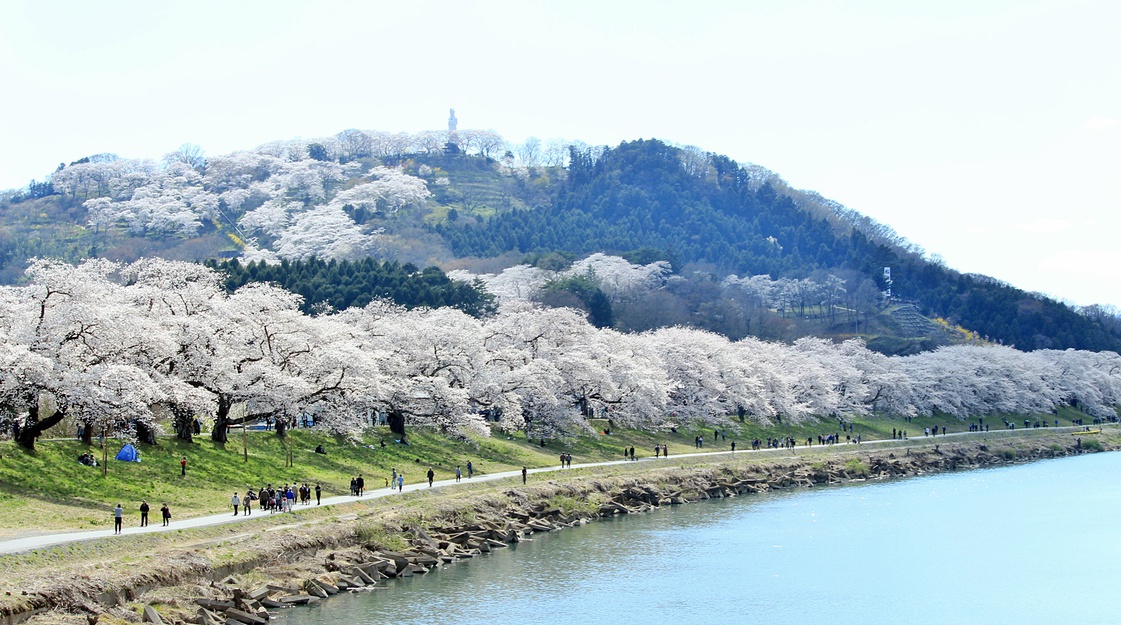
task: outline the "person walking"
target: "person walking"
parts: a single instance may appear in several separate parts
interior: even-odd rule
[[[122,531],[123,515],[123,508],[120,502],[114,509],[114,533],[119,535]]]
[[[461,469],[458,465],[455,470],[455,480],[458,484],[461,481],[462,473]]]
[[[526,484],[527,480],[527,468],[523,465],[521,472],[522,480],[523,484]]]
[[[403,472],[398,474],[397,479],[397,483],[399,492],[403,492],[404,478]]]
[[[163,526],[169,526],[171,515],[170,510],[168,505],[165,501],[161,508],[161,514],[163,522]]]
[[[243,515],[251,515],[251,503],[253,498],[253,494],[252,490],[248,490],[244,497],[243,496],[242,505]]]
[[[428,482],[430,489],[433,485],[434,477],[435,475],[433,469],[430,467],[427,472],[426,476],[427,476]]]
[[[149,517],[150,506],[146,501],[142,500],[140,507],[141,517],[141,521],[140,526],[144,527],[148,525]]]
[[[356,480],[357,492],[358,496],[362,496],[364,493],[364,479],[360,473]]]
[[[474,471],[472,462],[468,460],[467,465],[468,477],[470,480],[473,476]]]
[[[186,457],[182,457],[180,461],[181,467],[181,477],[185,477],[186,472],[185,474],[187,463]]]
[[[233,515],[237,516],[241,505],[241,501],[237,493],[234,492],[230,502],[233,508]]]
[[[320,506],[321,500],[321,486],[318,482],[315,486],[315,490],[316,504]]]

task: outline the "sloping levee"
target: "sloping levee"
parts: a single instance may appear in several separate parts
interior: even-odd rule
[[[185,530],[181,546],[164,546],[152,553],[131,553],[125,563],[64,563],[40,574],[24,574],[21,588],[5,588],[0,600],[0,624],[92,622],[101,614],[137,622],[146,604],[158,603],[166,621],[219,625],[230,620],[251,625],[249,610],[267,617],[268,610],[323,599],[342,589],[375,585],[380,579],[425,574],[434,567],[480,555],[536,533],[575,527],[603,517],[644,512],[706,499],[747,495],[779,489],[815,487],[857,480],[877,480],[1030,461],[1119,448],[1118,434],[1111,432],[1087,446],[1071,435],[1004,437],[949,443],[922,440],[885,448],[847,446],[768,457],[747,454],[721,461],[671,460],[604,475],[585,470],[545,474],[525,485],[511,481],[474,485],[467,489],[436,490],[370,503],[358,513],[285,526],[262,527],[254,533],[202,543]]]

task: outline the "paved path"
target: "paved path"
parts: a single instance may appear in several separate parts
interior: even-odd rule
[[[122,535],[134,535],[227,524],[247,521],[271,515],[255,507],[254,514],[248,516],[240,515],[234,516],[232,512],[182,519],[173,518],[169,526],[162,526],[159,509],[154,507],[150,514],[152,524],[146,527],[131,526],[123,528]],[[69,543],[111,537],[115,536],[112,529],[45,534],[0,541],[0,554],[11,554]],[[385,487],[367,491],[363,497],[357,497],[348,495],[323,498],[321,507],[386,497],[395,495],[399,492]],[[748,444],[747,449],[740,449],[735,452],[725,450],[674,455],[670,460],[750,453],[781,452],[790,450],[764,448],[753,452]],[[515,470],[488,474],[479,474],[472,478],[463,478],[461,484],[492,481],[520,476],[521,470]],[[982,434],[975,432],[957,432],[939,436],[923,437],[920,429],[920,437],[909,437],[910,441],[924,440],[933,443],[944,438]],[[572,468],[589,468],[636,463],[631,461],[620,460],[592,463],[575,464]],[[430,489],[425,481],[414,483],[405,483],[404,492]],[[569,471],[555,466],[528,469],[529,474]],[[890,439],[878,439],[864,442],[859,446],[893,444],[904,442]],[[458,483],[453,479],[435,481],[431,488],[455,487]],[[137,511],[129,509],[125,523],[138,523]],[[653,463],[666,462],[664,458],[643,457],[637,460],[641,463]],[[1080,431],[1082,426],[1046,428],[1050,431]],[[835,444],[835,448],[851,448],[854,452],[858,446],[845,444]],[[296,511],[313,507],[296,505]],[[107,516],[106,524],[111,526],[112,518]],[[795,448],[795,452],[807,449],[803,446]],[[1005,432],[1003,428],[989,433]]]

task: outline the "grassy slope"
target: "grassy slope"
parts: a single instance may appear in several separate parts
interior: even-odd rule
[[[806,439],[839,431],[833,420],[790,426],[766,428],[747,423],[727,427],[727,439],[713,443],[711,428],[681,428],[675,434],[616,430],[611,436],[595,435],[540,446],[519,435],[512,437],[497,433],[490,438],[471,442],[453,441],[422,430],[412,430],[409,447],[393,443],[384,429],[371,432],[365,441],[372,449],[309,430],[292,430],[287,441],[294,454],[295,467],[285,468],[285,443],[270,432],[249,433],[249,462],[243,461],[241,437],[236,433],[224,448],[203,437],[190,444],[163,438],[157,446],[141,446],[142,463],[121,463],[112,459],[119,444],[112,442],[107,476],[102,477],[101,470],[77,464],[76,457],[88,448],[71,439],[41,440],[35,453],[28,453],[8,442],[0,443],[0,538],[47,531],[104,528],[109,523],[111,507],[120,500],[131,513],[144,498],[158,510],[159,502],[168,501],[177,519],[224,511],[232,491],[296,481],[322,484],[325,496],[346,494],[351,477],[361,473],[370,489],[382,487],[392,468],[404,472],[409,483],[420,481],[430,465],[441,480],[453,477],[455,467],[470,460],[478,473],[506,471],[525,465],[532,467],[555,465],[560,451],[570,451],[576,463],[620,459],[624,448],[634,446],[639,457],[652,456],[654,444],[668,444],[673,455],[694,451],[693,438],[699,434],[705,437],[705,450],[726,450],[735,439],[739,449],[747,449],[752,438],[793,436],[802,447]],[[946,426],[949,433],[967,430],[967,424],[950,417],[904,420],[874,419],[855,421],[853,434],[868,440],[890,438],[892,429],[907,429],[911,438],[921,438],[923,427]],[[1078,412],[1061,412],[1059,425],[1069,425]],[[179,458],[188,459],[187,477],[180,477]],[[311,451],[321,442],[328,451],[325,456]],[[985,421],[1000,426],[1000,419],[992,416]],[[388,442],[385,448],[377,445],[382,436]],[[92,449],[100,462],[101,448]],[[607,422],[595,421],[601,429]]]

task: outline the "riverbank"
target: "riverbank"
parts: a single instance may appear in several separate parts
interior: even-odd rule
[[[881,479],[1042,459],[1121,448],[1118,429],[1107,427],[1104,433],[1085,437],[1080,448],[1073,434],[1035,430],[986,434],[970,437],[886,442],[873,446],[844,445],[762,453],[685,458],[596,469],[578,469],[533,475],[524,487],[519,479],[413,493],[388,500],[347,504],[328,510],[308,508],[295,515],[267,515],[250,523],[182,531],[161,535],[139,535],[72,545],[0,559],[6,573],[0,607],[5,622],[87,623],[87,615],[98,615],[103,623],[137,621],[148,604],[170,622],[198,622],[196,599],[231,600],[234,586],[249,591],[272,586],[280,590],[264,594],[274,601],[317,588],[308,580],[316,579],[337,589],[340,576],[355,578],[355,566],[372,565],[374,571],[386,576],[422,574],[431,566],[480,553],[539,531],[574,526],[605,516],[641,512],[668,505],[782,488],[813,487],[856,480]],[[223,583],[231,576],[238,578],[234,584]]]

